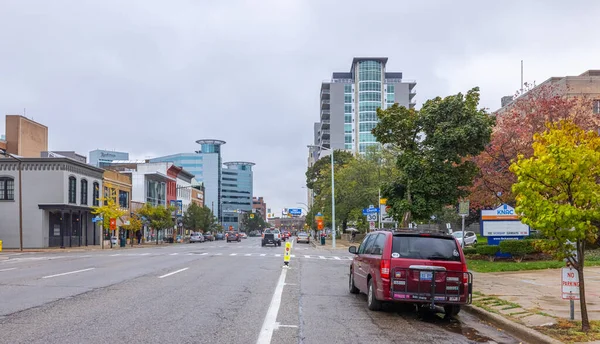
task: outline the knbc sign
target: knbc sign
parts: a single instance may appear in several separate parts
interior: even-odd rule
[[[481,210],[481,235],[487,237],[488,237],[488,245],[498,245],[500,241],[507,240],[519,240],[530,234],[530,230],[529,226],[522,223],[519,216],[515,213],[515,209],[507,204],[504,204],[493,210]]]

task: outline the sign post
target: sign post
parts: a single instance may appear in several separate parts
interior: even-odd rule
[[[574,321],[574,300],[580,300],[579,287],[579,280],[578,271],[570,267],[563,267],[562,270],[561,286],[562,298],[570,300],[570,319]]]
[[[463,247],[464,249],[465,243],[465,217],[469,214],[469,210],[470,204],[468,200],[459,203],[459,215],[461,216],[462,220],[462,236],[461,247]]]

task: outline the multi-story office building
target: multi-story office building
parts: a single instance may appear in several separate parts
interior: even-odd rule
[[[251,213],[253,208],[253,204],[252,200],[253,194],[253,174],[252,167],[256,164],[249,162],[234,161],[223,163],[226,167],[222,172],[222,196],[223,218],[222,223],[225,229],[233,228],[239,230],[239,222],[244,214]]]
[[[125,161],[129,160],[129,153],[125,152],[121,152],[106,150],[101,150],[97,149],[97,150],[90,151],[89,156],[89,164],[93,166],[100,167],[104,167],[109,166],[112,162],[116,160]]]
[[[402,72],[390,72],[386,71],[387,57],[368,57],[366,58],[354,58],[349,72],[333,72],[331,81],[321,83],[320,98],[320,121],[315,124],[314,128],[315,144],[327,148],[351,151],[355,154],[361,154],[366,152],[368,147],[379,145],[371,131],[378,123],[376,111],[379,108],[385,109],[395,103],[413,109],[415,105],[414,98],[416,94],[415,89],[416,81],[403,80]],[[320,158],[328,152],[317,152]]]
[[[222,163],[221,152],[221,148],[226,142],[221,140],[207,139],[202,139],[195,142],[200,145],[200,150],[193,153],[182,153],[159,157],[150,160],[150,162],[171,162],[175,165],[184,169],[194,175],[196,181],[204,185],[204,205],[211,209],[214,215],[222,222],[221,182]]]

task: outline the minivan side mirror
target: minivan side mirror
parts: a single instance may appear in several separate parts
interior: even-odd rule
[[[357,247],[355,246],[350,246],[348,250],[349,250],[349,252],[353,254],[357,254]]]

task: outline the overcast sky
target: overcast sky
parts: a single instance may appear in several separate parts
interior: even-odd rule
[[[478,1],[242,0],[137,1],[101,0],[0,0],[0,113],[23,114],[48,126],[50,150],[74,150],[83,155],[96,148],[128,151],[134,159],[197,150],[196,139],[213,138],[228,141],[223,148],[223,161],[237,160],[254,161],[254,196],[263,196],[273,211],[307,201],[303,187],[307,153],[306,145],[313,142],[313,123],[319,119],[319,82],[330,78],[333,71],[349,71],[353,56],[388,56],[388,70],[404,72],[404,78],[417,80],[417,102],[481,86],[483,107],[498,109],[501,96],[514,94],[520,84],[520,59],[525,61],[525,81],[540,83],[552,76],[577,75],[589,69],[600,69],[599,25],[600,1]],[[4,121],[0,119],[0,133],[4,133]]]

